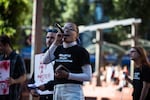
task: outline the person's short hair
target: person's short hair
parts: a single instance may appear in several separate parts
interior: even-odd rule
[[[48,28],[46,31],[46,32],[50,32],[57,33],[58,32],[57,29],[52,29]]]
[[[11,42],[10,38],[6,35],[1,35],[0,38],[0,42],[4,45],[9,44],[11,47]]]

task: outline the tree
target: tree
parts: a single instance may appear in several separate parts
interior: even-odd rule
[[[24,21],[28,18],[28,13],[30,13],[30,7],[29,9],[30,3],[28,0],[1,0],[0,3],[0,35],[2,34],[6,34],[10,36],[12,36],[13,40],[13,44],[18,43],[17,39],[18,40],[20,40],[19,38],[21,34],[17,34],[20,33],[20,26],[24,26],[22,25],[29,23]],[[18,48],[18,44],[14,47]]]
[[[142,19],[142,23],[140,24],[138,32],[139,37],[144,38],[150,39],[150,37],[148,37],[148,33],[150,32],[150,21],[149,16],[150,18],[150,11],[149,13],[150,6],[149,8],[150,1],[148,0],[96,0],[94,1],[100,2],[103,8],[103,15],[108,18],[108,20],[117,20],[129,18],[135,17],[133,18],[140,18]],[[112,34],[106,34],[106,36],[104,35],[106,38],[104,39],[110,41],[108,42],[116,43],[118,44],[121,39],[125,39],[127,38],[127,34],[131,31],[131,27],[129,26],[127,27],[116,27],[112,29],[108,32]],[[115,41],[114,38],[109,38],[111,37],[115,37]],[[124,37],[126,38],[121,38]],[[102,22],[104,22],[103,20]],[[121,32],[121,36],[120,34]]]
[[[78,25],[85,24],[83,25],[88,24],[92,22],[92,19],[91,19],[94,8],[92,4],[92,6],[89,6],[89,2],[88,2],[85,0],[44,0],[43,13],[44,11],[43,15],[44,15],[43,17],[45,21],[42,22],[46,22],[42,24],[49,25],[55,25],[53,24],[57,22],[59,23],[63,23],[69,21],[71,21],[77,23]]]
[[[113,10],[113,14],[108,15],[111,16],[111,19],[117,19],[130,18],[132,17],[137,18],[141,18],[142,20],[142,22],[139,28],[139,33],[140,37],[147,38],[148,38],[147,36],[150,31],[150,26],[149,28],[150,24],[150,18],[149,20],[150,15],[149,8],[150,10],[149,4],[150,6],[150,1],[148,0],[113,0],[114,9]]]
[[[55,25],[53,24],[60,21],[60,17],[59,19],[60,15],[60,10],[58,8],[60,7],[55,4],[58,3],[54,0],[43,0],[44,4],[43,2],[43,22],[44,26]]]

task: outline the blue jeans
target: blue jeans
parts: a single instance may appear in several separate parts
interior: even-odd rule
[[[84,100],[83,90],[82,89],[82,85],[78,84],[57,84],[56,86],[55,84],[54,91],[53,100]]]

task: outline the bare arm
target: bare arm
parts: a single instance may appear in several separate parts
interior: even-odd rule
[[[133,84],[133,80],[128,76],[126,74],[125,79],[131,84]]]
[[[23,74],[23,75],[16,79],[13,79],[11,76],[8,80],[8,84],[11,85],[15,84],[19,84],[23,83],[26,79],[26,74]]]

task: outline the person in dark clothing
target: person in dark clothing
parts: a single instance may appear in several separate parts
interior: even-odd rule
[[[22,59],[20,55],[15,52],[12,47],[10,38],[9,37],[5,35],[1,35],[0,38],[0,53],[1,53],[0,57],[0,61],[2,61],[9,60],[10,62],[10,76],[7,80],[7,82],[9,86],[9,94],[7,95],[0,95],[0,100],[19,100],[20,95],[21,91],[21,83],[22,85],[24,81],[25,83],[26,77],[26,72],[24,60]]]
[[[45,63],[46,64],[52,62],[50,61],[55,61],[54,68],[55,73],[54,78],[55,83],[54,90],[53,100],[84,100],[83,90],[82,89],[82,85],[84,81],[90,81],[91,79],[92,73],[90,61],[89,56],[89,54],[86,49],[77,44],[77,40],[79,33],[79,31],[77,25],[73,23],[69,22],[67,22],[62,29],[63,29],[63,32],[61,32],[61,31],[57,33],[55,41],[53,43],[44,55],[43,59],[43,63]]]
[[[142,68],[142,73],[141,77],[143,82],[143,87],[141,93],[140,100],[144,100],[142,99],[145,98],[145,100],[150,100],[150,76],[149,78],[150,74],[150,67],[146,65],[145,64]]]
[[[130,51],[130,56],[132,61],[133,60],[135,62],[135,66],[133,80],[132,80],[127,76],[126,75],[126,80],[130,82],[131,84],[132,82],[133,88],[133,100],[150,100],[150,77],[149,79],[150,73],[150,66],[147,55],[146,56],[146,51],[141,47],[132,47]]]
[[[48,49],[55,39],[55,38],[57,31],[56,29],[49,29],[47,30],[46,39],[46,49],[44,49],[43,53],[47,51],[47,49]],[[30,91],[32,95],[38,97],[36,96],[40,96],[40,100],[53,100],[53,93],[49,94],[45,95],[47,94],[43,95],[39,95],[36,91],[36,89],[30,89]],[[43,91],[46,90],[54,91],[53,90],[53,86],[55,86],[51,84],[53,84],[52,81],[51,81],[47,82],[47,83],[42,85],[38,87],[37,88]],[[34,76],[34,72],[32,76],[32,77],[29,83],[31,84],[32,82],[32,84],[35,83]]]
[[[141,69],[140,68],[135,66],[134,70],[133,79],[132,81],[128,76],[125,77],[127,81],[133,85],[133,90],[132,97],[133,95],[133,100],[139,100],[141,93],[142,87],[143,85],[141,77]]]

